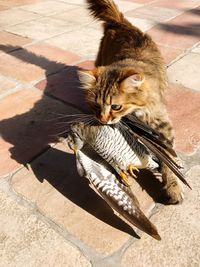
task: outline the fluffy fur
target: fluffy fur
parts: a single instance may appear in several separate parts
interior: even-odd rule
[[[141,120],[160,132],[172,144],[174,139],[172,127],[168,118],[163,99],[163,95],[167,85],[166,78],[166,69],[161,55],[156,45],[148,34],[146,34],[131,24],[123,15],[112,0],[87,0],[89,10],[95,18],[104,22],[104,35],[101,41],[94,69],[90,71],[80,71],[80,78],[86,93],[86,98],[97,119],[104,124],[110,124],[118,122],[124,116],[130,113],[134,113]],[[183,200],[183,191],[177,180],[176,176],[163,164],[162,169],[163,178],[165,185],[165,191],[170,203],[177,203]]]

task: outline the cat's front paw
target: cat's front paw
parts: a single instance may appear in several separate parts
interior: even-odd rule
[[[184,190],[182,186],[179,181],[172,181],[174,182],[164,188],[165,200],[168,204],[179,204],[183,202],[184,196]]]

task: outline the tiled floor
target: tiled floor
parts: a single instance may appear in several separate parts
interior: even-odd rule
[[[198,242],[200,238],[199,216],[200,212],[198,204],[200,200],[199,190],[200,178],[199,174],[200,110],[200,0],[116,0],[116,2],[129,20],[144,31],[148,32],[157,43],[168,67],[169,89],[166,95],[166,101],[169,114],[174,124],[177,150],[183,160],[188,179],[193,187],[192,191],[186,190],[186,196],[183,205],[170,207],[155,204],[154,197],[147,188],[143,191],[139,181],[133,185],[144,211],[149,214],[153,212],[152,220],[159,228],[163,240],[157,243],[145,234],[141,234],[143,239],[136,241],[132,229],[112,213],[108,206],[90,190],[86,181],[78,176],[75,167],[74,158],[63,140],[57,137],[66,130],[66,124],[58,124],[56,119],[63,114],[72,114],[87,110],[77,77],[77,66],[87,69],[93,68],[96,53],[103,33],[99,22],[94,21],[88,14],[84,0],[0,0],[0,164],[0,248],[3,248],[0,258],[1,266],[104,266],[109,267],[154,266],[199,266],[200,256]],[[152,186],[157,186],[156,182]]]

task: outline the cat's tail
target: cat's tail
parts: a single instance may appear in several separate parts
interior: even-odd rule
[[[129,24],[129,23],[125,18],[121,12],[119,10],[116,4],[111,0],[86,0],[86,1],[88,4],[88,8],[93,16],[97,19],[108,23],[122,23]]]

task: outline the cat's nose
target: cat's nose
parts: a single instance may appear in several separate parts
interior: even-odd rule
[[[103,124],[107,124],[109,119],[108,118],[107,116],[101,116],[100,118],[100,122]]]

